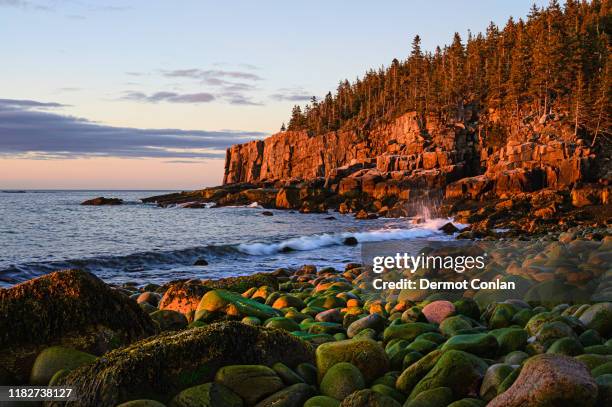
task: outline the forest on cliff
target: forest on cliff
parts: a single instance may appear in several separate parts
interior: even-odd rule
[[[423,117],[434,114],[443,121],[453,121],[461,108],[469,105],[477,111],[485,132],[504,138],[504,121],[527,120],[553,113],[574,127],[575,133],[601,140],[607,139],[610,135],[612,107],[610,103],[610,51],[611,1],[605,0],[581,1],[567,0],[562,7],[556,0],[552,0],[546,8],[532,7],[526,20],[510,18],[502,29],[491,22],[485,33],[468,34],[466,42],[456,32],[450,45],[436,47],[434,52],[422,51],[420,36],[414,38],[410,55],[406,60],[394,59],[388,67],[368,71],[364,76],[351,83],[347,80],[341,81],[335,93],[329,92],[321,101],[314,98],[304,107],[294,106],[287,130],[307,130],[310,135],[339,130],[367,131],[375,126],[387,123],[408,111],[415,111]],[[502,120],[486,120],[493,115]]]

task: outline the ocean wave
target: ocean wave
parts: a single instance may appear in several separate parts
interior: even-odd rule
[[[339,245],[343,245],[346,238],[352,237],[356,238],[358,242],[377,242],[395,240],[402,240],[424,238],[436,235],[440,235],[439,227],[448,222],[448,219],[432,219],[411,228],[396,228],[382,229],[359,232],[330,233],[297,237],[274,243],[250,243],[240,244],[237,246],[238,250],[246,254],[253,255],[269,255],[289,251],[308,251],[330,246]]]

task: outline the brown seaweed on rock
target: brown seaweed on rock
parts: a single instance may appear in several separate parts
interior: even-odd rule
[[[136,302],[110,287],[91,273],[79,270],[65,270],[40,277],[4,290],[0,290],[0,365],[23,383],[29,375],[32,364],[37,354],[44,348],[54,345],[61,345],[99,355],[109,350],[155,334],[157,329],[149,316],[140,309]]]
[[[76,406],[114,406],[126,401],[144,398],[166,402],[178,393],[186,388],[212,381],[217,370],[223,366],[234,364],[257,364],[270,365],[280,362],[292,367],[304,362],[314,363],[314,350],[311,345],[281,330],[249,326],[238,322],[223,322],[179,332],[163,334],[137,342],[127,347],[110,352],[93,364],[76,370],[62,380],[62,384],[74,387],[79,400],[68,404]]]

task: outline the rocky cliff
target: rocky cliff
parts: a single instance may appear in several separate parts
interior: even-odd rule
[[[266,139],[233,146],[227,150],[223,186],[198,191],[145,199],[163,205],[179,204],[188,207],[202,207],[204,202],[226,205],[258,203],[266,208],[295,209],[305,213],[336,210],[342,213],[354,213],[359,218],[416,216],[424,201],[431,211],[434,206],[477,229],[507,228],[524,231],[544,231],[553,226],[565,229],[586,220],[608,224],[611,216],[609,199],[610,153],[607,143],[594,143],[588,135],[576,134],[564,114],[534,115],[516,119],[503,119],[494,110],[482,115],[467,107],[457,111],[454,118],[443,121],[433,116],[420,117],[412,111],[391,122],[368,131],[339,131],[310,135],[305,131],[290,131],[278,133]]]

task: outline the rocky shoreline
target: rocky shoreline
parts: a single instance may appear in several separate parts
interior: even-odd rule
[[[516,250],[501,252],[481,275],[519,283],[522,294],[488,290],[457,292],[428,292],[420,290],[371,290],[371,271],[359,264],[347,264],[343,270],[310,266],[224,279],[176,281],[159,286],[153,284],[109,286],[91,274],[77,270],[60,271],[0,291],[0,385],[32,384],[72,385],[80,399],[67,404],[83,406],[353,406],[578,406],[608,406],[612,401],[612,290],[610,268],[612,237],[603,229],[574,228],[565,233],[532,240],[543,248],[537,250],[516,239],[508,241]]]

